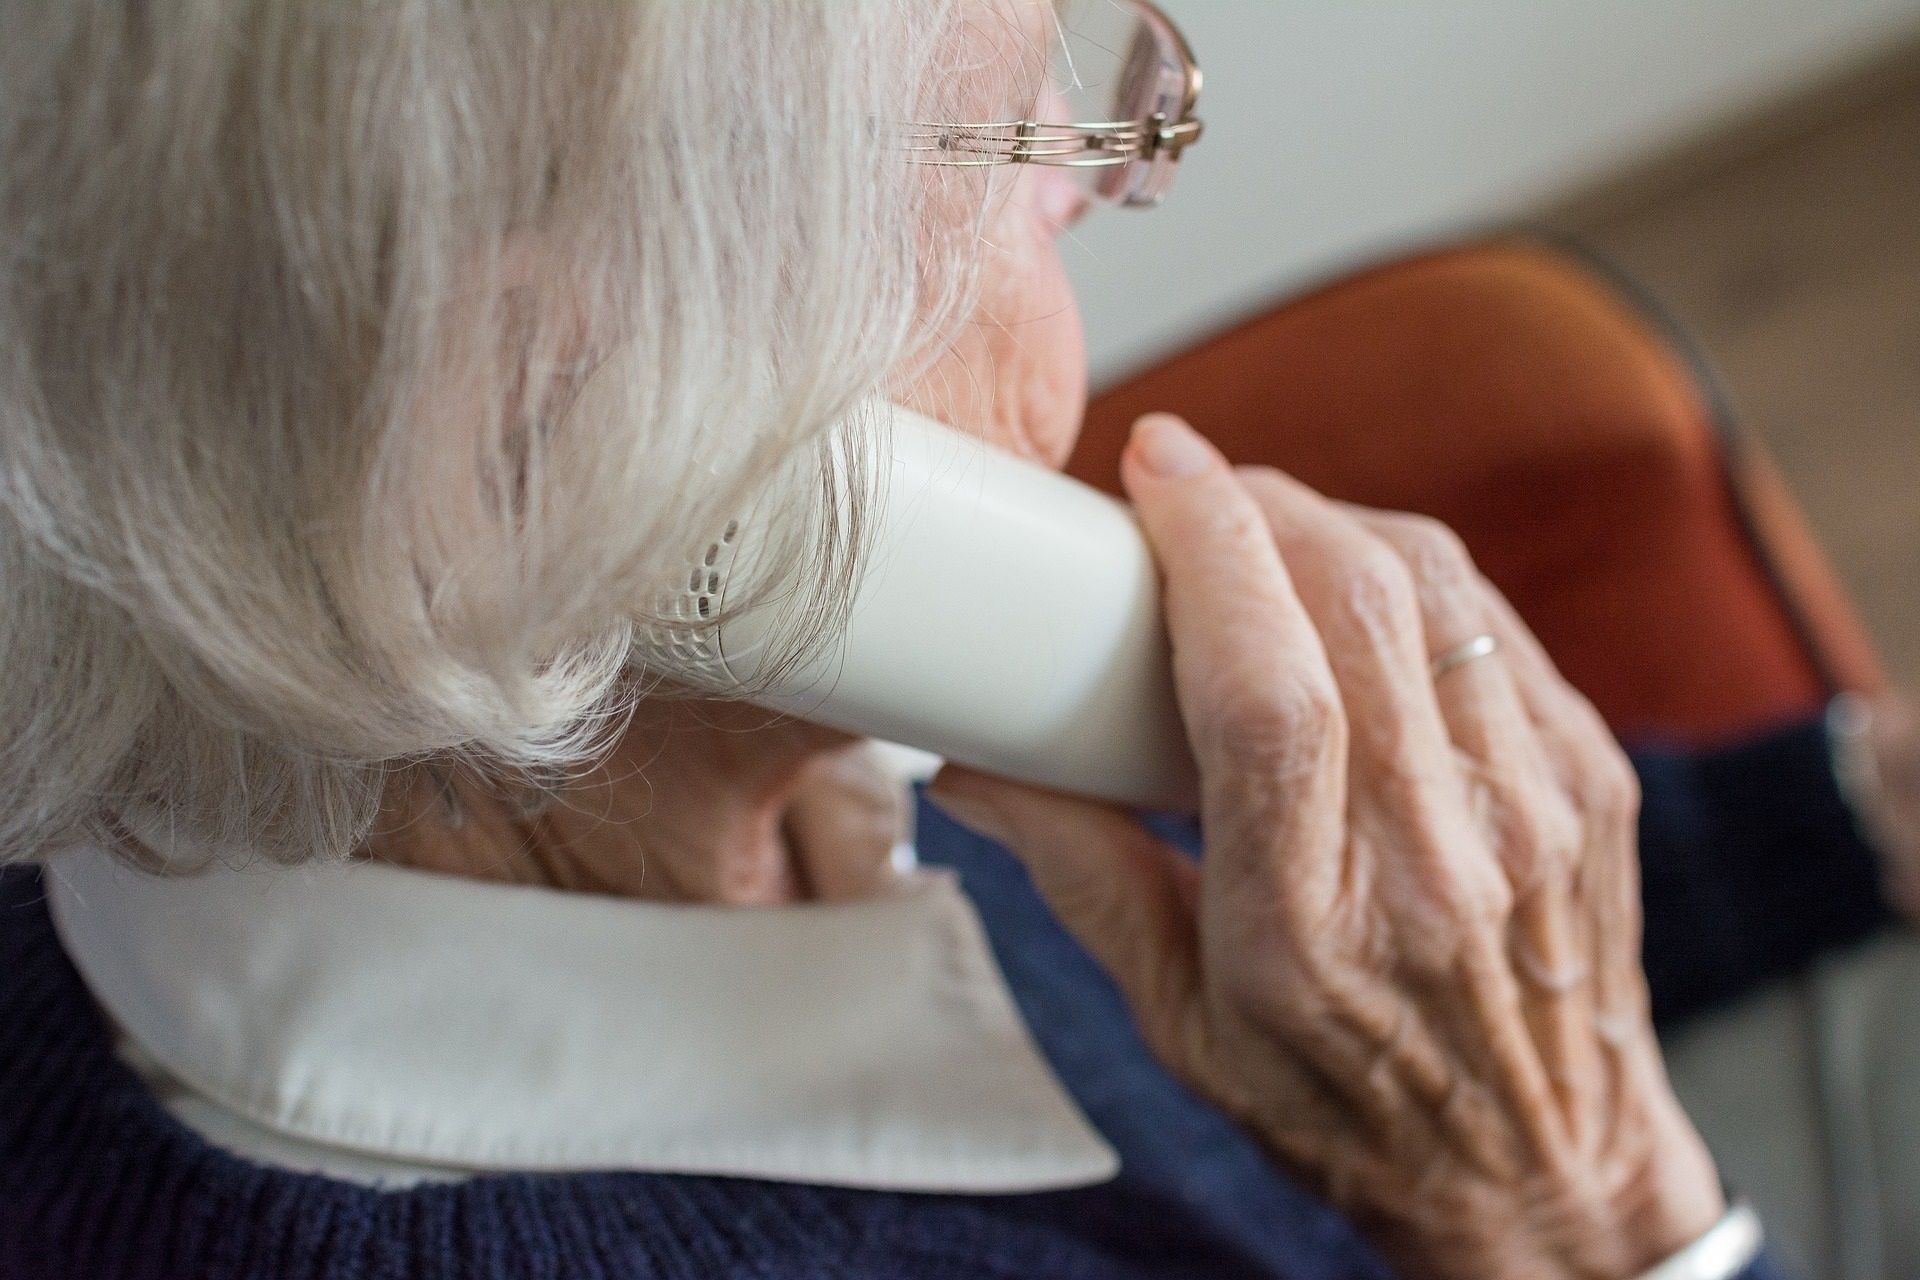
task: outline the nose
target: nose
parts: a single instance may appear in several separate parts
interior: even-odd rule
[[[1070,170],[1034,165],[1035,209],[1056,235],[1069,230],[1085,216],[1092,202],[1075,181]]]
[[[1037,210],[1056,235],[1070,229],[1084,217],[1092,202],[1069,168],[1034,166],[1037,172],[1035,201]],[[1035,104],[1033,119],[1044,125],[1063,125],[1073,121],[1071,103],[1058,84],[1044,86]]]

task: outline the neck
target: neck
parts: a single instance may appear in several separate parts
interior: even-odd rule
[[[839,772],[854,743],[842,734],[735,704],[680,700],[643,703],[606,759],[550,790],[503,787],[464,765],[414,765],[393,776],[368,856],[400,865],[485,879],[655,900],[756,904],[795,901],[815,895],[806,859],[796,847],[791,815],[808,791]]]

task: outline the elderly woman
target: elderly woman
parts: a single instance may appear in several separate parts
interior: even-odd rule
[[[1079,327],[1053,242],[1087,198],[1002,120],[1058,119],[1042,77],[1064,30],[1039,0],[136,5],[15,2],[0,10],[0,583],[1,856],[44,866],[5,877],[0,1273],[10,1276],[1341,1276],[1586,1277],[1761,1275],[1755,1222],[1730,1202],[1666,1079],[1639,966],[1633,775],[1600,724],[1437,527],[1331,504],[1274,472],[1236,470],[1176,419],[1143,420],[1125,459],[1128,489],[1162,565],[1180,698],[1203,778],[1204,855],[1197,863],[1119,810],[949,769],[934,800],[1020,853],[1048,907],[1113,980],[1110,988],[989,846],[927,813],[919,853],[962,874],[897,869],[898,804],[862,746],[832,731],[665,691],[631,644],[689,542],[795,460],[853,482],[762,585],[810,603],[788,643],[800,655],[828,638],[861,544],[860,404],[885,395],[1047,464],[1065,458],[1085,401]],[[1125,163],[1094,170],[1096,195],[1150,201],[1192,132],[1149,97],[1133,156],[1092,130],[1066,150]],[[1129,39],[1184,76],[1179,37],[1142,4]],[[645,374],[581,393],[613,362]]]

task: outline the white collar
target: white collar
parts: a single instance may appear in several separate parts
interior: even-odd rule
[[[1010,1192],[1090,1184],[1113,1176],[1118,1160],[1054,1079],[1019,1017],[971,905],[948,872],[916,871],[891,895],[864,903],[755,909],[665,905],[467,880],[367,863],[225,869],[173,880],[133,872],[93,849],[56,858],[48,872],[54,918],[67,951],[122,1034],[130,1060],[165,1072],[206,1134],[257,1157],[401,1183],[444,1171],[617,1169],[724,1175],[915,1191]]]

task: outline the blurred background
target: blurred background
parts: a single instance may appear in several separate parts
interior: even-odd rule
[[[1742,415],[1774,451],[1903,685],[1920,687],[1920,0],[1171,0],[1208,79],[1201,109],[1208,129],[1165,207],[1150,217],[1104,216],[1085,223],[1067,252],[1086,310],[1096,382],[1104,382],[1349,266],[1486,224],[1525,220],[1574,233],[1623,267],[1678,314],[1718,366]]]

